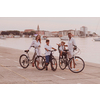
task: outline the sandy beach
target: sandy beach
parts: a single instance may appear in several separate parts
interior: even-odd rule
[[[0,84],[100,84],[100,64],[97,64],[85,62],[86,64],[85,68],[82,72],[77,74],[73,73],[68,69],[62,70],[59,68],[59,64],[57,70],[58,71],[53,72],[49,66],[49,71],[44,70],[40,71],[30,65],[27,69],[22,69],[24,68],[20,67],[19,63],[19,59],[20,55],[24,53],[24,51],[23,50],[19,50],[10,48],[0,47]],[[29,54],[32,55],[32,52]],[[57,59],[58,61],[58,58]]]

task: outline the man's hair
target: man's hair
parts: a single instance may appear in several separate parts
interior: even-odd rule
[[[46,40],[46,42],[49,42],[51,40]]]
[[[72,33],[67,33],[70,34]]]

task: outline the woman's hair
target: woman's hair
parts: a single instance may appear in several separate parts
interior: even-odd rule
[[[41,37],[42,36],[38,35],[36,37],[36,41],[38,36],[39,36],[39,41],[41,44]]]

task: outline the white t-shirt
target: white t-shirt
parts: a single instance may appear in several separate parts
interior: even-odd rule
[[[73,51],[73,46],[76,45],[74,38],[70,38],[72,39],[68,40],[68,49],[69,51]]]
[[[74,54],[73,50],[73,46],[76,45],[74,38],[70,38],[72,39],[68,40],[68,51],[69,49],[68,53],[68,57],[71,58],[72,58]]]
[[[49,45],[48,47],[47,43],[44,48],[49,49],[47,50],[51,50],[53,48]],[[51,54],[51,52],[46,50],[45,49],[45,54],[46,56]]]
[[[64,51],[64,46],[61,45],[59,48],[60,51]]]

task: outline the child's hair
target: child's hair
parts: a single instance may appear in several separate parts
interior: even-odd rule
[[[65,44],[65,42],[63,40],[61,43]]]
[[[51,41],[47,39],[46,42],[47,42]]]

